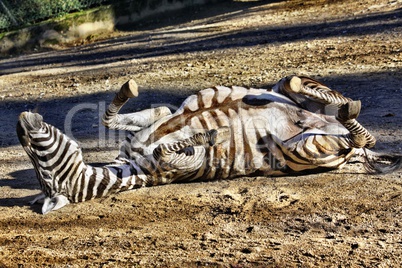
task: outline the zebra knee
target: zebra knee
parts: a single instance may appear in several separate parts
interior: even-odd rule
[[[364,148],[366,146],[367,142],[366,137],[363,135],[350,134],[351,146],[354,148]]]
[[[115,129],[118,120],[117,119],[117,114],[119,110],[122,105],[120,107],[116,106],[113,102],[108,106],[108,108],[102,117],[102,124],[106,127],[111,129]]]
[[[370,134],[356,119],[360,113],[361,107],[361,103],[358,99],[358,101],[350,101],[340,106],[338,110],[338,114],[336,115],[336,119],[350,132],[349,137],[352,147],[357,148],[371,148],[375,145],[376,141],[375,137]]]
[[[153,156],[156,161],[164,160],[165,156],[169,154],[171,154],[171,152],[168,152],[168,149],[166,145],[164,144],[159,144],[153,151]]]

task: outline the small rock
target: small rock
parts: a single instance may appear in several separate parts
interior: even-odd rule
[[[356,242],[355,242],[351,244],[351,249],[353,250],[359,248],[359,244]]]
[[[324,237],[327,239],[335,239],[335,235],[331,233],[329,233]]]
[[[386,243],[383,241],[378,241],[377,244],[382,248],[386,248]]]

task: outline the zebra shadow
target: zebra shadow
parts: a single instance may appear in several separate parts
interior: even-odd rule
[[[23,197],[5,198],[0,198],[0,207],[29,207],[30,210],[36,213],[41,213],[41,210],[42,204],[37,203],[33,204],[29,203],[37,197],[37,194],[33,194],[35,195],[31,195]]]
[[[20,195],[20,197],[7,197],[0,198],[0,207],[29,207],[33,212],[37,213],[41,213],[42,204],[38,203],[33,204],[29,203],[33,200],[41,193],[39,183],[36,178],[36,175],[34,169],[24,169],[15,171],[8,174],[11,178],[0,178],[0,186],[3,190],[2,191],[5,196],[8,194],[6,188],[10,188],[9,192],[13,195]],[[88,163],[93,166],[101,167],[111,163],[101,162]],[[34,190],[36,193],[23,196],[22,195],[33,192]]]
[[[0,187],[9,187],[13,189],[30,190],[40,190],[39,182],[37,181],[36,176],[34,169],[24,169],[22,170],[17,170],[12,172],[8,174],[13,179],[0,179]]]
[[[0,198],[0,207],[22,207],[29,206],[32,211],[40,213],[41,211],[41,204],[30,204],[29,202],[33,200],[40,192],[40,187],[36,177],[34,169],[25,169],[12,172],[8,174],[11,178],[4,178],[0,179],[0,186],[4,195],[7,196],[7,188],[10,188],[9,192],[14,196],[12,197],[6,197]],[[34,195],[30,193],[35,192]],[[25,194],[29,193],[29,195]]]

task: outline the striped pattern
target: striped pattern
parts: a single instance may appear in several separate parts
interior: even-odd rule
[[[355,154],[362,155],[362,149],[367,160],[367,169],[374,172],[391,171],[400,166],[400,157],[378,155],[366,149],[374,145],[375,141],[374,137],[356,121],[360,108],[360,103],[354,102],[313,79],[302,77],[288,77],[280,81],[272,90],[258,89],[248,89],[241,87],[216,87],[203,90],[196,95],[188,97],[173,115],[167,107],[150,109],[131,114],[119,115],[118,112],[128,99],[136,96],[137,92],[133,82],[126,83],[109,106],[103,118],[104,124],[111,128],[131,131],[123,142],[117,159],[114,164],[101,167],[93,167],[83,162],[81,151],[76,143],[50,125],[45,123],[40,115],[28,112],[21,114],[17,128],[17,133],[21,143],[34,165],[45,200],[43,209],[44,213],[57,209],[71,202],[79,202],[105,196],[111,193],[140,187],[195,180],[205,181],[257,175],[272,176],[318,172],[342,167]],[[336,106],[336,114],[325,113],[328,105]],[[390,168],[383,168],[384,163]],[[377,166],[376,161],[382,164]]]
[[[141,174],[140,169],[134,165],[127,163],[110,165],[100,168],[94,167],[84,164],[81,151],[77,143],[69,138],[56,128],[43,122],[38,126],[29,125],[29,121],[34,121],[39,115],[28,112],[24,112],[20,117],[20,120],[17,126],[17,132],[24,148],[33,163],[42,191],[47,198],[52,198],[61,195],[65,196],[69,202],[80,202],[105,196],[113,192],[141,187],[144,183],[143,176],[136,174]],[[30,129],[29,133],[26,129]]]
[[[348,120],[344,122],[342,122],[345,127],[347,128],[350,133],[348,135],[350,141],[350,145],[353,147],[358,148],[366,147],[364,148],[373,148],[376,142],[376,138],[369,133],[363,126],[354,119],[351,120]]]
[[[216,87],[204,90],[186,100],[174,115],[157,123],[152,133],[145,135],[148,139],[141,141],[136,138],[144,133],[139,132],[123,144],[121,157],[134,159],[136,154],[152,154],[156,162],[162,161],[167,163],[168,169],[147,170],[152,178],[157,178],[162,182],[223,179],[254,174],[269,176],[282,175],[320,168],[336,168],[347,162],[353,152],[347,140],[347,130],[338,122],[328,122],[323,115],[317,118],[327,126],[328,132],[313,128],[306,133],[303,124],[297,124],[304,118],[313,115],[306,110],[302,115],[298,112],[301,108],[288,98],[275,92],[262,89],[248,89],[240,87]],[[205,140],[201,142],[188,142],[198,137],[204,137],[200,133],[207,134],[212,130],[220,130],[224,128],[228,139],[222,139],[212,146]],[[175,170],[177,174],[172,179],[172,169],[178,169],[177,164],[173,165],[171,161],[177,161],[179,158],[184,168],[191,159],[194,166],[201,166],[198,170],[181,172]],[[197,150],[192,155],[188,155],[182,150],[190,147]],[[168,155],[162,158],[162,151]]]
[[[308,77],[299,77],[301,81],[300,80],[301,85],[298,92],[299,93],[312,98],[321,102],[325,102],[327,104],[335,104],[340,105],[345,104],[352,99],[345,97],[337,91],[332,90],[326,86],[319,82]]]

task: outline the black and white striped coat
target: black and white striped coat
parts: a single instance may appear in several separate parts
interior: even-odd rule
[[[118,114],[119,110],[129,99],[137,96],[137,85],[131,80],[125,84],[113,100],[103,118],[103,124],[109,128],[127,130],[129,134],[123,143],[115,163],[102,167],[93,167],[84,163],[78,145],[54,127],[44,122],[39,114],[25,112],[20,115],[17,130],[20,141],[34,165],[43,193],[38,199],[44,198],[43,213],[58,209],[71,202],[80,202],[116,192],[135,188],[176,182],[203,181],[234,178],[241,176],[274,176],[325,171],[342,167],[354,155],[365,155],[367,169],[376,172],[392,171],[400,166],[400,157],[380,155],[366,149],[374,145],[376,139],[355,120],[360,110],[360,102],[352,101],[311,78],[294,76],[283,79],[271,90],[236,87],[218,87],[206,89],[186,99],[180,108],[173,115],[167,107],[160,107],[129,114]]]

